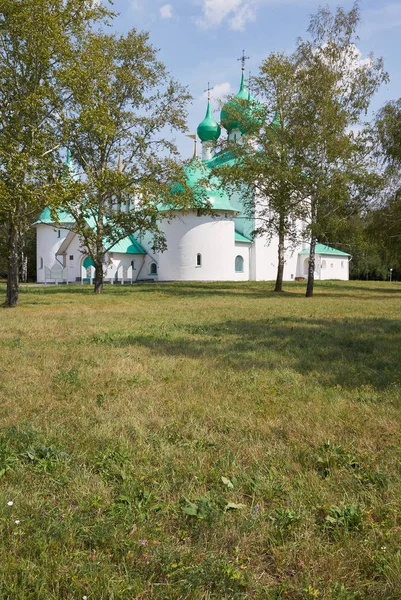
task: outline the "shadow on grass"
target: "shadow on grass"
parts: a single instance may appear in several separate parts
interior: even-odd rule
[[[213,368],[231,367],[237,370],[261,369],[265,370],[290,369],[310,378],[317,384],[330,386],[339,385],[351,388],[369,385],[381,391],[391,385],[401,385],[401,322],[384,319],[339,319],[333,320],[288,318],[255,321],[243,320],[229,320],[215,324],[175,327],[161,335],[157,333],[137,336],[112,336],[96,342],[117,346],[140,346],[149,348],[154,354],[210,360]]]
[[[104,296],[120,296],[151,295],[155,294],[176,297],[186,297],[223,296],[256,298],[305,297],[306,282],[286,282],[282,293],[278,294],[273,291],[274,282],[267,281],[265,282],[142,282],[133,284],[119,285],[105,285]],[[401,286],[385,283],[381,286],[378,282],[359,282],[326,281],[322,282],[318,281],[315,285],[316,296],[337,298],[351,295],[356,298],[376,300],[381,296],[393,296],[401,293]],[[94,296],[93,287],[87,284],[83,285],[71,284],[73,285],[45,286],[35,285],[21,286],[21,295],[31,295],[35,294],[40,296],[64,294]]]

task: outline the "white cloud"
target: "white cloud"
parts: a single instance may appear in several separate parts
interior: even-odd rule
[[[199,25],[206,28],[220,25],[227,16],[231,15],[234,17],[244,5],[244,0],[203,0],[203,16],[197,21]]]
[[[296,4],[301,4],[312,7],[322,3],[318,0],[197,0],[196,3],[202,5],[202,16],[196,19],[197,24],[204,28],[208,28],[217,27],[227,20],[229,27],[233,30],[242,31],[247,23],[255,20],[258,8],[263,5],[278,6]],[[338,0],[326,0],[323,4],[336,5]],[[349,2],[352,0],[345,0]]]
[[[173,16],[173,6],[170,4],[166,4],[161,7],[160,8],[160,14],[161,18],[166,19],[171,19]]]
[[[232,17],[229,22],[230,27],[232,30],[243,31],[247,22],[255,21],[256,15],[256,10],[254,6],[248,5],[244,5],[237,10]]]
[[[224,82],[222,83],[217,85],[212,88],[210,94],[211,92],[211,98],[215,100],[221,99],[222,98],[228,95],[232,92],[231,86],[229,82]],[[202,99],[207,99],[207,92],[204,92],[203,96],[202,94]]]

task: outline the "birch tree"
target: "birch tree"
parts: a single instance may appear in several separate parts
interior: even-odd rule
[[[293,114],[293,125],[297,140],[297,163],[304,173],[304,192],[309,200],[309,217],[310,249],[306,297],[312,296],[314,287],[315,251],[317,241],[324,232],[328,219],[341,215],[345,216],[365,198],[371,194],[376,178],[373,165],[370,161],[372,148],[369,136],[362,130],[358,131],[368,110],[371,98],[386,77],[381,59],[376,59],[371,55],[363,60],[356,44],[357,40],[356,31],[360,19],[359,5],[357,1],[348,13],[339,7],[333,15],[328,8],[320,9],[312,19],[309,29],[311,40],[299,40],[295,51],[296,69],[296,92],[298,96]]]
[[[184,209],[190,199],[187,193],[183,170],[172,135],[186,130],[186,106],[190,97],[187,90],[173,79],[158,58],[156,49],[150,44],[148,34],[133,29],[126,36],[90,33],[80,53],[62,75],[63,83],[70,97],[63,124],[73,159],[78,167],[80,180],[71,182],[62,198],[60,206],[72,216],[75,222],[74,227],[83,247],[95,264],[95,292],[102,292],[108,252],[118,241],[131,234],[141,235],[147,232],[153,236],[153,250],[165,250],[165,240],[159,228],[160,208],[169,208],[170,217],[175,206]],[[172,194],[172,183],[180,187],[182,194]]]
[[[19,296],[19,259],[21,246],[26,231],[43,206],[52,202],[59,192],[59,183],[52,178],[59,159],[57,151],[61,141],[57,118],[65,100],[58,78],[60,69],[71,57],[93,24],[107,18],[111,13],[100,4],[87,0],[2,0],[0,10],[0,224],[6,237],[8,278],[5,306],[12,307],[17,305]]]
[[[235,141],[227,141],[223,143],[224,150],[231,153],[234,160],[226,166],[216,168],[215,172],[224,187],[242,193],[244,209],[248,217],[255,220],[254,236],[262,236],[269,240],[277,236],[277,273],[274,291],[282,292],[286,248],[294,247],[299,240],[302,233],[297,222],[304,217],[305,207],[303,191],[304,177],[295,160],[297,145],[291,125],[292,114],[294,109],[296,64],[293,56],[282,53],[271,53],[263,62],[256,77],[252,78],[252,89],[264,104],[253,101],[237,101],[230,110],[234,113],[227,115],[230,120],[239,120],[246,133],[239,144]]]

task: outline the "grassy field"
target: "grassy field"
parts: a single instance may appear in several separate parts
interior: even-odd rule
[[[271,284],[175,284],[110,287],[98,298],[87,288],[24,288],[18,310],[0,310],[0,599],[177,600],[248,599],[395,600],[401,597],[401,284],[368,282],[318,283],[314,299],[304,299],[304,284],[289,284],[282,295],[270,293]]]

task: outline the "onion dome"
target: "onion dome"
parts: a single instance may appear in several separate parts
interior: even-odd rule
[[[199,125],[197,129],[197,133],[199,137],[202,142],[217,141],[221,133],[221,129],[218,123],[214,120],[212,116],[210,104],[210,100],[208,100],[208,104],[205,118]]]
[[[235,97],[224,105],[221,112],[221,123],[229,133],[235,129],[239,129],[242,134],[251,133],[260,129],[264,121],[264,111],[262,105],[252,97],[245,83],[245,75],[243,70],[242,75],[241,83],[239,91]]]

